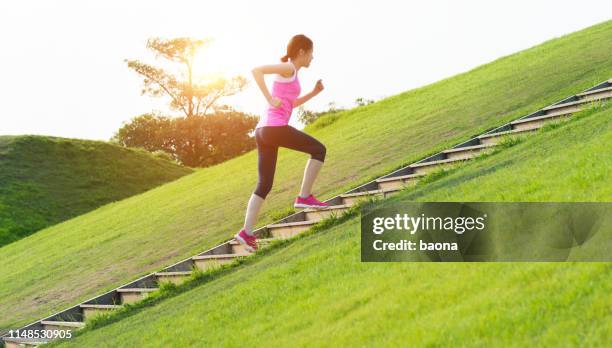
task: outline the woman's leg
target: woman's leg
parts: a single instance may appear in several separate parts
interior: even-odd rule
[[[272,142],[276,145],[311,154],[304,171],[304,174],[300,192],[300,196],[304,198],[308,197],[312,192],[312,187],[324,162],[326,154],[326,148],[323,144],[313,137],[291,126],[280,126],[270,130],[267,135],[266,140]]]
[[[243,227],[250,236],[256,223],[258,214],[268,193],[270,192],[273,182],[277,158],[278,148],[264,143],[261,132],[259,129],[255,131],[258,153],[258,171],[259,177],[257,186],[249,200],[245,216],[244,226]]]
[[[306,167],[304,171],[303,179],[299,196],[303,198],[307,198],[312,192],[312,187],[317,176],[324,162],[311,158],[310,158],[307,163]]]
[[[253,229],[256,223],[258,214],[264,202],[264,198],[261,197],[254,193],[250,197],[245,215],[245,219],[243,228],[248,235],[253,235]]]

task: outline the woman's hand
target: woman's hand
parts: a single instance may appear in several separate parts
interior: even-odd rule
[[[271,97],[268,101],[268,103],[272,106],[276,108],[280,106],[281,104],[281,100],[279,98],[275,97]]]
[[[319,79],[316,84],[313,90],[314,93],[317,94],[321,92],[324,88],[323,84],[321,79]]]

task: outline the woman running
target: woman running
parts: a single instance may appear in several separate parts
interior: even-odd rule
[[[283,147],[307,153],[311,155],[305,168],[301,190],[294,203],[295,208],[326,208],[328,204],[318,201],[311,193],[312,186],[324,162],[326,151],[326,147],[316,139],[288,124],[292,113],[292,109],[303,104],[321,92],[324,88],[322,82],[318,80],[313,90],[304,96],[299,97],[301,90],[297,74],[300,68],[309,66],[313,56],[313,44],[310,38],[303,35],[296,35],[289,42],[286,55],[281,58],[282,63],[256,67],[252,71],[255,80],[269,104],[264,115],[256,126],[255,135],[258,153],[258,169],[259,179],[255,190],[249,200],[243,228],[233,237],[251,252],[257,249],[256,237],[253,233],[253,228],[259,211],[272,186],[276,166],[278,147]],[[272,93],[269,92],[264,80],[264,74],[277,74],[273,83]]]

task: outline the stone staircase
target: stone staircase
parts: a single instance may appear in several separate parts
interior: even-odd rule
[[[359,200],[373,196],[384,198],[399,191],[406,186],[415,184],[420,178],[433,171],[457,165],[493,148],[506,136],[529,133],[538,129],[548,122],[569,116],[585,107],[589,103],[608,99],[612,97],[612,78],[583,92],[569,97],[549,106],[493,129],[462,143],[399,169],[325,201],[331,207],[321,210],[305,209],[288,216],[276,222],[257,229],[255,233],[258,237],[259,247],[263,248],[273,240],[289,238],[303,232],[321,220],[334,215],[339,216]],[[152,292],[158,290],[159,284],[166,282],[179,284],[190,278],[194,268],[206,270],[231,262],[237,258],[251,254],[236,241],[232,239],[201,253],[133,281],[108,292],[19,329],[27,334],[39,330],[77,330],[85,325],[85,321],[97,315],[120,308],[125,304],[133,303],[145,298]],[[29,338],[12,338],[7,334],[2,337],[6,348],[21,347],[33,347],[45,343],[49,339]]]

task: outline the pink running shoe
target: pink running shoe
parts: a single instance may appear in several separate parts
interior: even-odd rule
[[[329,204],[318,201],[311,193],[307,198],[301,198],[299,195],[296,199],[294,205],[295,208],[316,208],[318,209],[325,208],[329,207]]]
[[[252,235],[247,234],[245,230],[243,228],[239,233],[234,236],[234,237],[240,244],[244,245],[245,249],[250,252],[254,252],[258,249],[257,243],[257,239],[255,235],[250,236]]]

